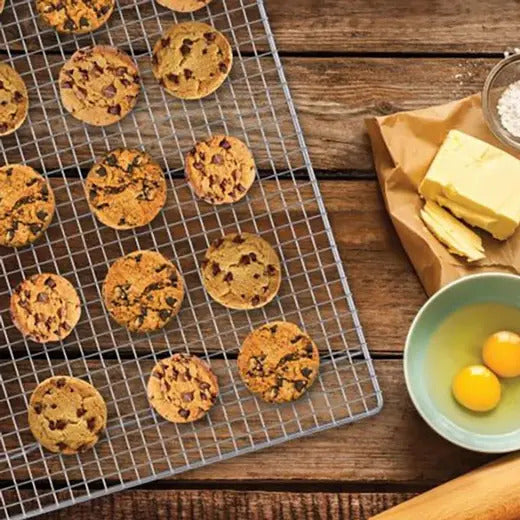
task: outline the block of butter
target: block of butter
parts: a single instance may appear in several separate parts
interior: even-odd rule
[[[488,231],[497,239],[504,240],[512,235],[520,223],[520,161],[504,151],[459,131],[451,130],[447,136],[419,188],[419,192],[425,199],[434,201],[448,209],[455,215],[470,224]]]
[[[485,258],[484,250],[481,238],[473,231],[459,221],[448,212],[432,201],[427,201],[420,213],[421,217],[427,227],[438,240],[445,245],[451,253],[465,257],[471,262],[480,260]]]

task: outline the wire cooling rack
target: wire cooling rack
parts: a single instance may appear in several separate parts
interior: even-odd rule
[[[219,0],[191,16],[220,28],[232,44],[236,58],[230,78],[214,95],[200,101],[184,102],[168,96],[153,78],[150,63],[151,47],[173,21],[190,19],[191,15],[179,17],[150,0],[120,0],[108,24],[95,33],[78,37],[59,35],[39,22],[33,0],[9,0],[0,21],[2,59],[16,68],[26,82],[30,96],[29,118],[16,134],[0,140],[1,163],[26,163],[49,176],[58,202],[55,218],[44,238],[31,247],[18,250],[0,249],[0,518],[24,518],[239,455],[372,415],[381,408],[382,398],[357,315],[269,25],[263,1]],[[175,261],[184,274],[188,290],[182,310],[169,328],[148,336],[133,336],[109,320],[103,306],[100,289],[110,263],[123,254],[146,248],[156,249]],[[90,212],[83,194],[82,177],[94,161],[113,148],[136,147],[148,150],[168,173],[168,200],[164,210],[149,227],[120,233],[98,224]],[[62,110],[56,81],[62,65],[75,49],[95,43],[114,45],[126,50],[139,64],[144,85],[137,108],[123,122],[106,128],[87,127]],[[292,320],[306,329],[322,350],[321,377],[300,401],[279,406],[264,404],[245,389],[237,373],[236,358],[240,344],[251,329],[271,320]],[[249,312],[230,311],[211,301],[203,290],[198,267],[211,240],[236,230],[258,233],[275,245],[284,265],[282,289],[277,299],[265,308]],[[43,379],[60,373],[87,379],[99,389],[108,403],[109,416],[107,432],[94,449],[77,456],[52,455],[36,444],[28,429],[26,411],[31,392]],[[259,171],[255,185],[244,200],[232,206],[213,207],[194,199],[182,176],[183,158],[194,142],[214,133],[226,133],[243,139],[253,151]],[[176,425],[164,422],[149,408],[145,391],[147,378],[155,361],[177,351],[189,351],[205,358],[219,378],[221,394],[211,413],[196,424]],[[38,272],[57,272],[75,284],[82,300],[83,317],[73,333],[62,343],[43,346],[25,341],[11,323],[8,310],[9,294],[23,278]]]

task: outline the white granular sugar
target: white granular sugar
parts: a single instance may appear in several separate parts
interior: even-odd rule
[[[497,107],[502,126],[516,137],[520,137],[520,81],[517,81],[508,86],[500,98]]]

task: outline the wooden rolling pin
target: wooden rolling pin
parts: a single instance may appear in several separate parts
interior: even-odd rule
[[[373,517],[372,520],[520,520],[520,455],[516,455],[505,457],[451,481]]]

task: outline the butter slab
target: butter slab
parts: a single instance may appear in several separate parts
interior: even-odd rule
[[[420,186],[419,191],[423,198],[431,200],[447,208],[455,215],[470,224],[488,231],[497,239],[504,240],[510,237],[515,231],[520,223],[520,160],[491,145],[457,130],[451,130],[432,163],[426,176]]]

